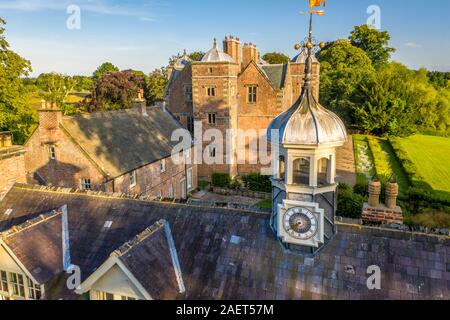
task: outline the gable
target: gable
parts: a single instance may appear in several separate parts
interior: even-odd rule
[[[130,297],[133,297],[137,299],[145,299],[145,298],[140,291],[133,282],[123,271],[116,263],[111,268],[102,275],[90,288],[92,290],[110,293],[113,294]]]
[[[18,273],[22,274],[24,272],[5,249],[2,244],[1,246],[0,244],[0,270],[9,272]]]

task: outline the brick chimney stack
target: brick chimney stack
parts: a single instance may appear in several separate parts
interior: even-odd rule
[[[225,37],[224,41],[223,42],[223,51],[232,57],[234,62],[238,64],[242,64],[242,46],[239,37],[235,37],[230,35],[230,36]]]
[[[139,89],[137,96],[137,97],[134,101],[134,107],[144,116],[148,116],[147,110],[146,101],[144,97],[144,91],[143,89]]]
[[[259,51],[256,45],[251,43],[248,44],[246,43],[243,48],[243,63],[242,67],[245,68],[246,68],[251,61],[253,61],[257,63],[259,59]]]
[[[375,208],[380,206],[380,201],[381,187],[381,183],[380,181],[372,180],[369,183],[368,190],[369,188],[369,198],[368,202],[370,206]]]
[[[57,107],[55,103],[50,103],[43,100],[41,109],[38,111],[39,117],[39,130],[41,142],[46,143],[53,143],[57,141],[57,137],[59,130],[59,126],[62,122],[62,111]]]
[[[10,147],[13,145],[12,140],[12,136],[11,132],[0,132],[0,148],[5,147]]]

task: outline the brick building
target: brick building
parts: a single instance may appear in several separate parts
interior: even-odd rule
[[[304,76],[306,53],[302,52],[287,64],[271,65],[260,59],[259,49],[252,43],[242,45],[239,38],[231,36],[224,38],[222,52],[215,39],[213,48],[206,53],[200,61],[193,61],[185,54],[171,64],[168,69],[169,83],[166,90],[166,99],[169,109],[180,121],[184,126],[193,132],[195,120],[201,122],[203,133],[208,129],[218,129],[226,138],[226,130],[230,130],[228,146],[231,162],[214,155],[222,149],[227,150],[226,144],[210,147],[211,142],[205,141],[202,149],[216,161],[213,165],[198,165],[199,177],[208,178],[214,172],[226,172],[234,176],[256,171],[265,166],[255,159],[255,152],[251,153],[249,146],[264,134],[271,120],[291,106],[299,97],[302,89]],[[312,82],[314,95],[318,98],[320,65],[315,58],[313,64],[313,78]],[[249,135],[245,140],[237,136],[240,129],[246,131],[250,129],[256,130],[257,137]],[[238,161],[238,156],[245,155],[245,163]]]
[[[16,182],[22,183],[26,182],[25,168],[24,155],[26,151],[22,146],[13,145],[12,136],[11,132],[0,132],[0,195],[6,191],[10,186]]]
[[[177,143],[171,141],[172,131],[182,128],[178,121],[163,107],[155,107],[147,108],[144,100],[138,100],[134,109],[95,113],[70,117],[63,116],[61,111],[54,108],[45,108],[39,111],[39,125],[37,129],[26,143],[25,167],[29,182],[38,182],[44,185],[144,195],[153,197],[174,198],[185,198],[189,192],[197,187],[197,174],[195,165],[185,164],[174,164],[171,157],[173,148]],[[184,152],[184,157],[190,158],[192,150],[188,147]]]

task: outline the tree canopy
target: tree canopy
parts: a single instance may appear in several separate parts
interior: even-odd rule
[[[194,52],[193,52],[188,55],[191,60],[196,61],[200,61],[205,54],[204,52],[200,51],[196,51]]]
[[[349,39],[352,45],[365,51],[371,60],[374,66],[377,67],[387,63],[390,59],[391,53],[395,52],[395,49],[388,46],[390,38],[391,38],[389,33],[385,31],[383,32],[376,29],[366,24],[361,26],[356,26],[350,35]]]
[[[11,131],[17,143],[23,143],[30,132],[34,123],[32,111],[26,105],[26,91],[21,77],[27,76],[32,70],[30,62],[11,50],[8,42],[5,36],[5,28],[6,22],[0,18],[0,131]]]
[[[145,95],[147,100],[150,105],[154,104],[156,100],[161,100],[164,98],[164,94],[168,81],[166,74],[166,68],[159,68],[161,69],[156,69],[147,77],[146,82],[146,88]]]
[[[109,62],[105,62],[94,71],[93,76],[94,79],[97,79],[101,77],[106,74],[111,73],[118,72],[119,70],[119,68]]]
[[[270,52],[272,53],[267,53],[262,56],[262,59],[269,63],[270,64],[286,64],[290,61],[290,57],[282,53],[278,52]]]

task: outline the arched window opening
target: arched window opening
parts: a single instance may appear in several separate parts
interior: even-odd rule
[[[322,158],[318,160],[318,172],[317,181],[319,186],[329,184],[328,173],[330,168],[329,167],[329,162],[330,162],[328,158]]]
[[[285,158],[284,156],[280,156],[279,159],[279,176],[281,180],[285,180]]]
[[[303,158],[296,159],[293,164],[293,183],[295,184],[306,185],[310,186],[310,158],[303,157]]]

